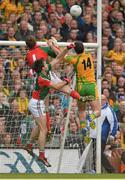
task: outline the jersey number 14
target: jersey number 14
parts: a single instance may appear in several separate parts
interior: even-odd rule
[[[92,69],[90,68],[92,68],[92,64],[90,58],[88,58],[87,61],[85,60],[84,59],[82,63],[84,67],[84,71],[85,70],[88,68]]]

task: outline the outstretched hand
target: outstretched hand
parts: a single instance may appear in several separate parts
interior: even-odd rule
[[[52,39],[49,39],[47,42],[48,46],[51,47],[53,46],[53,42]]]
[[[58,45],[57,44],[57,40],[53,37],[51,37],[47,42],[47,43],[50,47],[55,46],[57,47]]]

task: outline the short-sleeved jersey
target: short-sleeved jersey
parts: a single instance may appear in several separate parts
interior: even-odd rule
[[[82,53],[82,54],[74,56],[67,56],[65,59],[65,61],[74,65],[74,67],[76,74],[76,82],[79,83],[87,82],[92,83],[90,82],[95,82],[95,76],[94,65],[94,61],[91,55],[92,54],[87,53],[89,54],[85,53]]]
[[[55,58],[56,56],[56,55],[53,50],[48,47],[41,47],[36,45],[35,47],[29,50],[26,56],[26,61],[27,61],[29,66],[32,68],[33,63],[37,60],[38,60],[42,59],[46,61],[48,57],[49,56]]]

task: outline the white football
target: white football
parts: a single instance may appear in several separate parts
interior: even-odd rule
[[[82,8],[78,5],[73,5],[70,9],[70,13],[71,15],[76,17],[80,16],[82,12]]]

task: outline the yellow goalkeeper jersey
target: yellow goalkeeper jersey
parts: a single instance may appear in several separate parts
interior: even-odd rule
[[[92,54],[86,53],[82,53],[82,54],[74,56],[67,56],[65,59],[65,61],[74,65],[74,68],[76,73],[77,83],[86,82],[92,83],[95,82],[95,77],[94,64],[94,60],[91,55]]]

